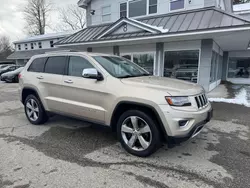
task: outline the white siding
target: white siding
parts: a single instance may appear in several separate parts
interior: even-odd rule
[[[154,43],[150,44],[146,44],[136,45],[132,45],[120,46],[120,54],[134,53],[143,52],[155,52],[156,50],[156,44]]]
[[[194,40],[192,41],[187,41],[173,42],[165,43],[164,46],[164,50],[166,51],[170,50],[168,51],[181,50],[195,50],[195,49],[199,50],[201,47],[201,40]]]
[[[112,54],[113,54],[113,47],[95,47],[97,48],[92,48],[92,51],[96,53]]]
[[[109,23],[117,21],[120,17],[120,3],[125,2],[127,1],[125,0],[92,0],[90,5],[91,9],[91,10],[95,10],[95,14],[94,15],[90,15],[90,13],[87,13],[87,19],[89,24],[94,25],[98,25],[104,23]],[[193,0],[190,2],[189,0],[185,0],[185,9],[183,10],[188,10],[193,9],[202,8],[205,6],[209,6],[216,5],[215,0]],[[169,13],[170,11],[170,0],[158,0],[158,9],[157,14],[164,14]],[[107,6],[108,6],[111,5],[111,20],[108,22],[102,22],[102,7]],[[184,9],[180,10],[178,11],[184,11],[182,10]],[[152,15],[156,15],[156,14],[152,14]],[[152,16],[151,15],[147,15],[150,16]],[[146,16],[141,16],[144,17]]]
[[[204,6],[207,7],[212,6],[216,6],[216,0],[204,0]]]
[[[39,47],[38,43],[41,42],[42,44],[42,48],[40,49],[46,49],[51,48],[50,44],[50,40],[51,41],[53,40],[54,42],[54,43],[58,41],[57,37],[56,39],[44,40],[45,41],[38,41],[23,43],[17,43],[15,46],[16,51],[20,51],[18,49],[18,45],[20,44],[21,46],[21,51],[25,51],[25,44],[29,45],[27,47],[29,48],[26,50],[32,50],[31,47],[31,43],[33,43],[34,48],[33,50],[39,49]]]

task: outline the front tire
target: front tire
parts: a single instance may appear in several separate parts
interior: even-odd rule
[[[47,115],[41,102],[36,96],[32,95],[28,95],[28,96],[25,100],[24,104],[25,112],[27,118],[32,124],[37,125],[44,124],[48,119],[48,115]]]
[[[154,153],[159,147],[161,142],[160,140],[160,136],[159,131],[155,123],[150,116],[145,113],[141,111],[135,110],[129,110],[122,114],[118,121],[117,127],[118,126],[117,132],[119,140],[121,144],[125,150],[133,155],[141,157],[146,157]]]

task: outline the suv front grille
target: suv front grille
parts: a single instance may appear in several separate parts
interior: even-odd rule
[[[208,101],[205,94],[202,94],[195,97],[195,98],[197,105],[198,108],[200,109],[206,107],[208,105]]]

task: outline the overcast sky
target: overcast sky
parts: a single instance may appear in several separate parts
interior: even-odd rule
[[[25,20],[24,22],[23,16],[21,11],[22,9],[25,5],[27,1],[28,0],[0,0],[0,35],[6,35],[10,37],[11,41],[13,41],[21,39],[26,37],[24,30]],[[51,29],[47,29],[47,33],[56,32],[54,31],[53,30],[53,26],[57,25],[58,23],[58,15],[57,8],[60,7],[64,7],[68,5],[69,4],[76,4],[78,0],[50,0],[53,4],[54,10],[51,14],[49,21],[51,24]]]

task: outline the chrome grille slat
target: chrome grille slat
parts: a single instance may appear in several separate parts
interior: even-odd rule
[[[197,104],[198,109],[201,109],[207,106],[208,105],[208,101],[205,94],[202,94],[195,96],[195,100]]]

